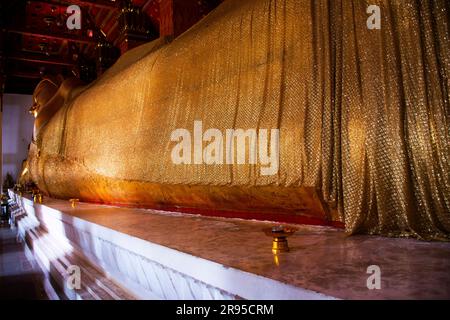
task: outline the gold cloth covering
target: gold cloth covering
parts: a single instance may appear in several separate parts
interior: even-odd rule
[[[146,206],[165,205],[244,210],[276,210],[344,221],[348,233],[364,233],[437,239],[448,238],[450,233],[449,90],[450,61],[449,4],[447,0],[426,1],[406,0],[316,0],[226,0],[220,7],[169,45],[159,40],[140,47],[126,54],[99,79],[90,86],[57,95],[64,101],[59,110],[45,121],[30,149],[29,165],[32,178],[44,192],[57,197]],[[259,165],[174,165],[171,160],[171,151],[175,143],[170,141],[171,132],[179,127],[192,130],[195,119],[203,121],[204,128],[218,128],[223,132],[229,128],[280,128],[280,167],[277,175],[261,176]],[[381,30],[369,30],[366,25],[368,5],[381,6]]]

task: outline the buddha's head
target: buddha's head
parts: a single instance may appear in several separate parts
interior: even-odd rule
[[[33,96],[33,104],[29,111],[33,114],[35,118],[38,118],[39,114],[43,111],[46,105],[55,95],[62,81],[59,77],[47,77],[41,80],[34,91]]]

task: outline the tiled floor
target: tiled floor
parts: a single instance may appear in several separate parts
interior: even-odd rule
[[[28,259],[25,253],[24,244],[17,242],[16,235],[16,231],[11,229],[6,225],[0,225],[0,300],[9,299],[36,299],[43,300],[48,299],[45,289],[44,282],[44,276],[35,261]]]

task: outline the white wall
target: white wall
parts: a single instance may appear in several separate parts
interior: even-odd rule
[[[27,158],[28,150],[28,145],[31,141],[32,137],[34,118],[28,111],[32,104],[32,95],[4,94],[3,98],[2,135],[3,172],[2,183],[8,171],[13,177],[16,180],[21,169],[22,161]]]

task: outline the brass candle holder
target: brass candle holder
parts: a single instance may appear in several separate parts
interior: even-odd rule
[[[43,195],[40,193],[34,193],[33,196],[33,201],[36,203],[42,204],[43,200]]]
[[[71,207],[74,208],[76,207],[79,201],[79,199],[75,199],[76,198],[68,200],[71,202]]]
[[[287,238],[296,232],[298,229],[290,227],[278,226],[274,226],[274,227],[262,229],[267,236],[269,236],[273,238],[272,245],[272,252],[273,254],[277,254],[283,252],[288,252],[289,248]]]

